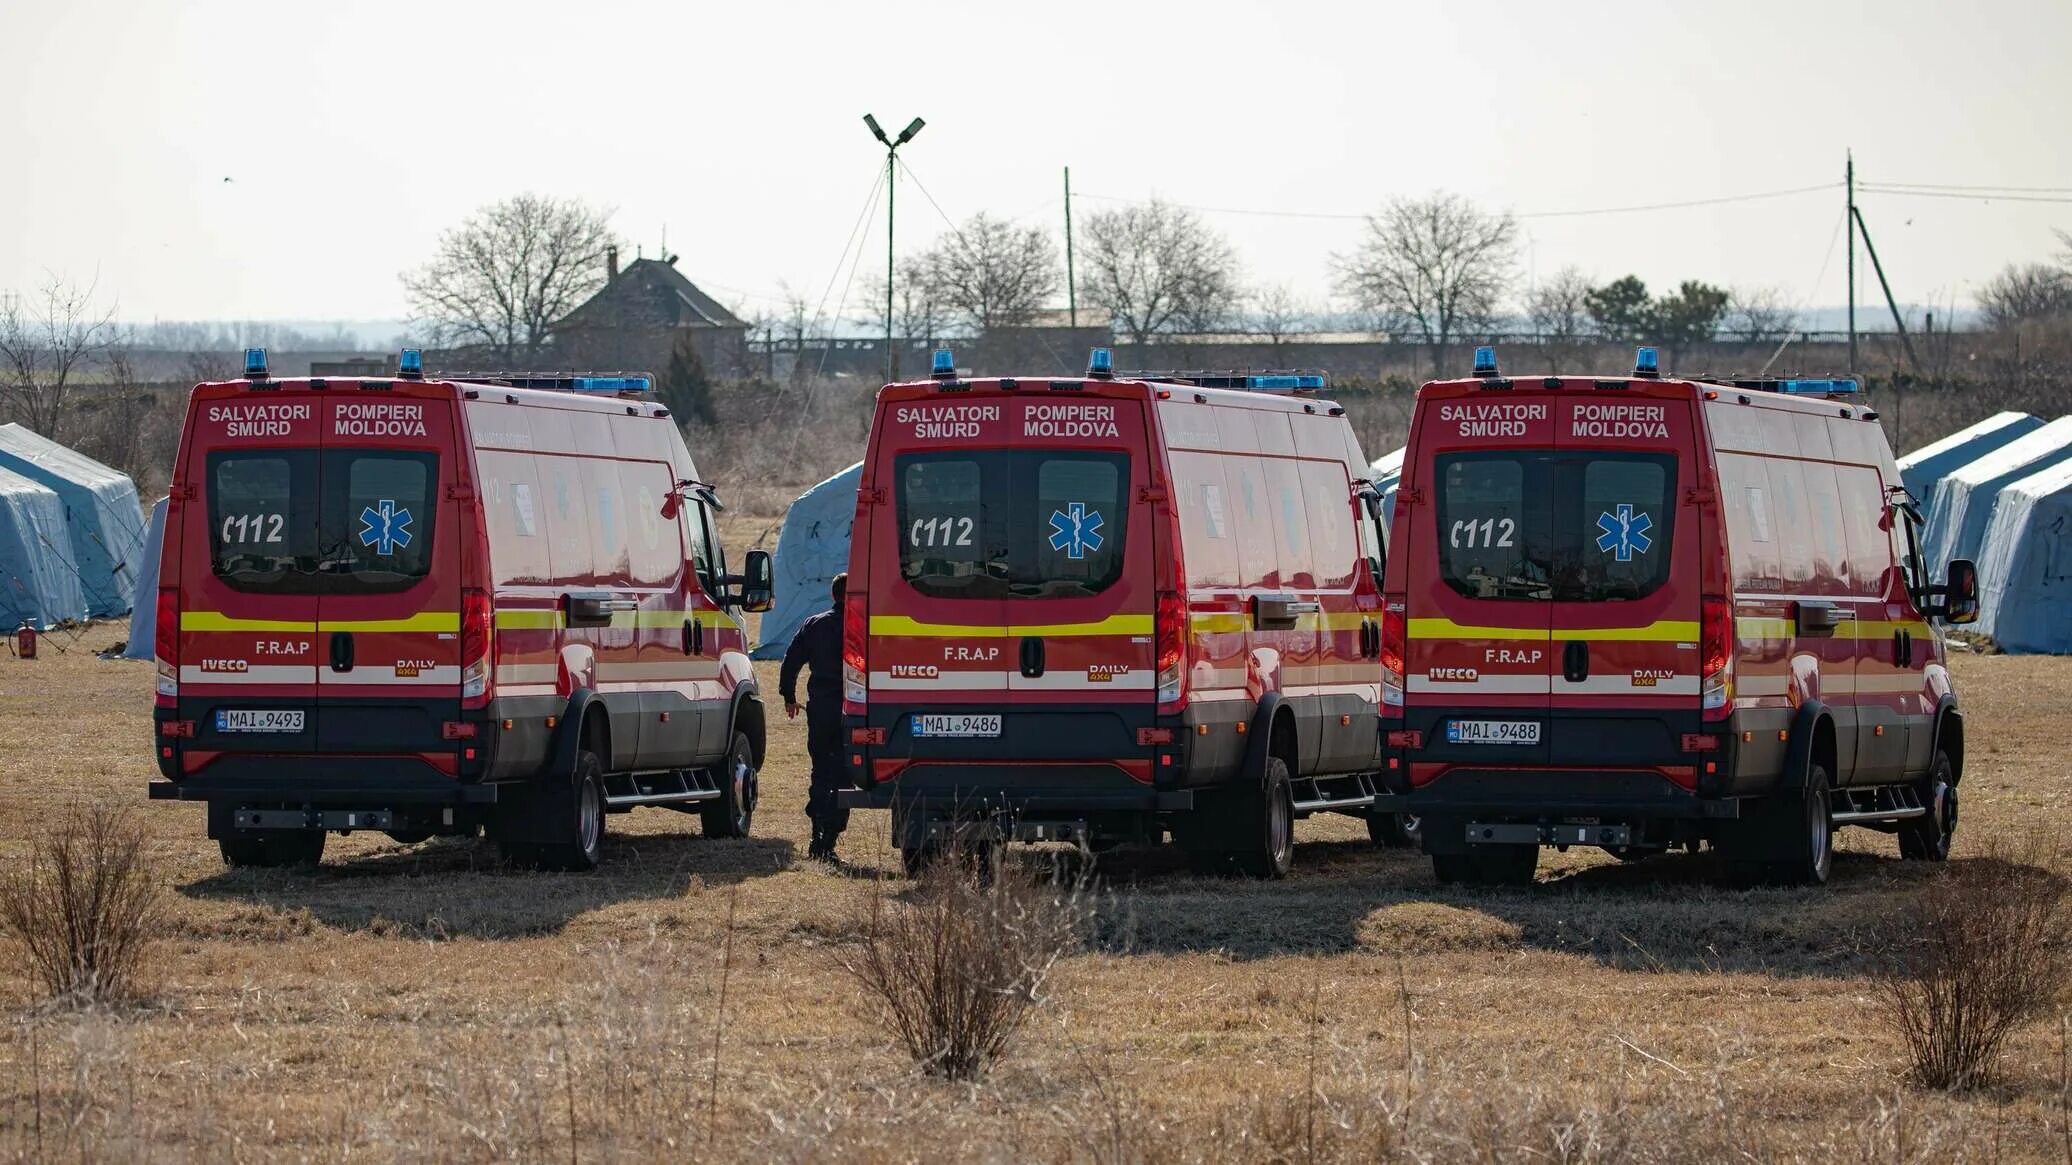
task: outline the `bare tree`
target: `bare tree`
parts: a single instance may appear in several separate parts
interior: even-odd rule
[[[440,345],[481,345],[509,364],[525,364],[537,359],[555,325],[604,283],[604,249],[612,242],[608,214],[580,202],[527,193],[479,209],[461,225],[442,234],[436,256],[425,267],[401,276],[417,317],[412,323]]]
[[[1406,327],[1420,335],[1430,354],[1435,373],[1441,371],[1446,345],[1464,330],[1487,326],[1511,281],[1517,241],[1517,224],[1510,214],[1488,214],[1460,195],[1437,193],[1422,199],[1396,199],[1367,221],[1366,236],[1358,250],[1348,256],[1334,256],[1340,292],[1362,310],[1373,313],[1391,328]]]
[[[2004,328],[2072,312],[2072,274],[2062,268],[2039,263],[2023,266],[2009,265],[1985,284],[1978,293],[1978,304],[1989,327]]]
[[[1591,326],[1588,297],[1592,287],[1591,280],[1574,266],[1566,266],[1528,292],[1525,307],[1530,324],[1541,339],[1550,371],[1560,374],[1563,365],[1590,336]]]
[[[1019,227],[981,212],[947,234],[912,263],[921,279],[917,294],[941,308],[951,318],[982,332],[1026,324],[1062,286],[1057,247],[1040,227]]]
[[[99,309],[94,302],[95,285],[79,286],[52,275],[26,305],[18,295],[0,296],[0,406],[46,437],[60,441],[68,401],[82,373],[99,361],[115,341],[114,308]]]
[[[933,341],[944,333],[950,323],[949,314],[922,261],[910,258],[902,268],[900,280],[896,287],[895,324],[899,334],[911,340]]]
[[[1798,328],[1798,312],[1790,306],[1784,293],[1777,288],[1737,288],[1730,291],[1727,313],[1721,329],[1730,337],[1752,343],[1763,343],[1781,340]]]
[[[1321,330],[1318,307],[1300,298],[1286,283],[1256,287],[1247,298],[1247,329],[1264,335],[1273,346],[1276,361],[1280,360],[1284,348],[1292,337],[1313,334]]]
[[[1082,290],[1087,301],[1106,312],[1133,342],[1142,346],[1152,335],[1183,330],[1207,330],[1228,317],[1238,298],[1239,266],[1227,241],[1188,209],[1155,199],[1147,203],[1088,215],[1082,224],[1084,269]]]

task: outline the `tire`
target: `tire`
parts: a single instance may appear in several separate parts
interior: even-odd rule
[[[1432,855],[1434,872],[1440,883],[1520,887],[1534,885],[1540,847],[1532,845],[1487,845],[1470,847],[1466,853]]]
[[[730,749],[717,775],[722,797],[703,804],[699,813],[702,833],[707,838],[745,838],[749,836],[759,794],[757,773],[754,766],[752,745],[745,733],[735,732]]]
[[[1952,778],[1954,768],[1948,756],[1938,750],[1928,774],[1917,787],[1917,794],[1930,811],[1926,816],[1902,821],[1897,832],[1902,859],[1941,862],[1948,859],[1958,819],[1958,793]]]
[[[1389,849],[1413,847],[1418,844],[1418,818],[1412,814],[1385,812],[1369,814],[1366,819],[1370,839],[1376,847]]]
[[[218,840],[224,864],[234,868],[273,868],[297,866],[315,866],[321,862],[328,834],[320,830],[239,830]]]
[[[908,879],[919,880],[929,868],[941,858],[941,848],[932,844],[899,850],[902,868]]]
[[[550,870],[582,872],[594,869],[601,859],[605,814],[601,763],[596,754],[586,749],[577,753],[575,771],[566,785],[534,789],[530,808],[534,817],[532,836],[555,839],[544,843],[505,843],[502,848],[506,858],[514,864]]]
[[[1829,776],[1822,765],[1811,761],[1803,788],[1793,795],[1778,798],[1769,808],[1764,827],[1771,832],[1771,852],[1783,855],[1768,868],[1769,879],[1783,885],[1816,886],[1826,883],[1831,872],[1833,828],[1831,816]]]
[[[1294,817],[1290,776],[1286,762],[1278,756],[1268,756],[1261,785],[1229,801],[1223,832],[1231,842],[1228,852],[1231,865],[1243,875],[1268,881],[1285,877],[1292,866]]]

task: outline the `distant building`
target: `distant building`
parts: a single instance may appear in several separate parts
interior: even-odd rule
[[[569,367],[665,372],[671,350],[680,337],[689,336],[709,375],[720,377],[744,376],[749,371],[747,334],[749,325],[702,291],[677,269],[675,255],[660,260],[640,259],[620,270],[616,248],[607,248],[607,285],[554,325],[555,346]]]
[[[365,377],[370,378],[393,377],[398,369],[398,357],[394,354],[379,355],[353,355],[331,360],[312,360],[309,365],[309,375],[314,378],[336,377],[341,378]]]

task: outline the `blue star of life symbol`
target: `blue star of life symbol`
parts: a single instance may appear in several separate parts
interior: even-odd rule
[[[1646,554],[1653,541],[1647,532],[1652,528],[1652,518],[1644,512],[1635,515],[1632,504],[1622,503],[1616,506],[1616,512],[1602,512],[1596,524],[1602,532],[1597,541],[1599,551],[1614,553],[1617,561],[1630,562],[1635,552]]]
[[[1098,551],[1105,540],[1099,532],[1104,520],[1098,511],[1088,512],[1084,503],[1072,502],[1063,510],[1055,510],[1050,518],[1051,530],[1049,544],[1052,550],[1064,550],[1070,559],[1083,559],[1088,551]]]
[[[374,547],[379,555],[390,556],[399,548],[407,547],[413,539],[409,527],[413,518],[408,508],[398,510],[393,499],[382,499],[376,506],[364,507],[360,519],[366,526],[358,533],[362,545]]]

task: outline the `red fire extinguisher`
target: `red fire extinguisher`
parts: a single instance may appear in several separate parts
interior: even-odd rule
[[[25,620],[18,629],[16,635],[16,645],[19,656],[26,661],[36,659],[38,633],[33,623]]]

